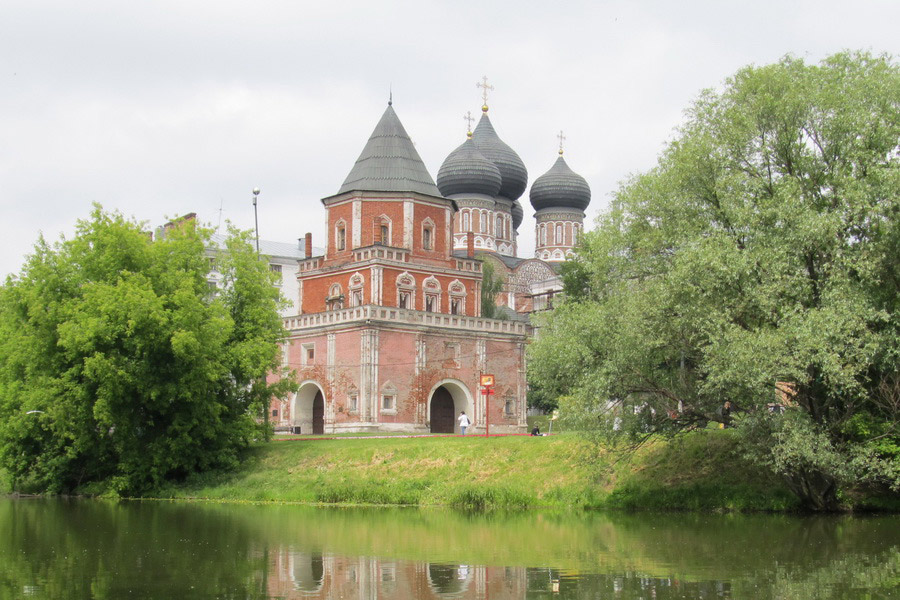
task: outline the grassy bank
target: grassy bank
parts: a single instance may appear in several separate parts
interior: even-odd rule
[[[473,436],[400,439],[374,439],[356,438],[314,441],[279,441],[254,447],[238,472],[206,474],[160,491],[159,496],[169,498],[197,498],[238,501],[264,501],[351,504],[446,505],[472,509],[533,507],[600,508],[703,510],[789,510],[795,507],[793,499],[775,479],[741,462],[729,432],[709,431],[687,436],[675,442],[656,442],[627,459],[620,454],[596,452],[576,436],[482,438]]]

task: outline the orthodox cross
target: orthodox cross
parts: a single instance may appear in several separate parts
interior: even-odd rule
[[[561,129],[557,137],[559,140],[559,156],[563,155],[564,150],[563,149],[563,144],[566,139],[566,137],[562,134],[564,133]]]
[[[472,127],[472,123],[474,119],[471,114],[471,111],[466,111],[468,112],[464,115],[464,119],[467,123],[467,133],[471,134]]]
[[[482,88],[483,107],[482,108],[483,112],[486,112],[487,110],[488,90],[493,91],[494,87],[488,84],[488,80],[486,75],[482,77],[482,82],[477,82],[476,85],[477,88]]]

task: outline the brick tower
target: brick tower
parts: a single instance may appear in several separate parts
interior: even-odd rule
[[[284,364],[297,372],[301,387],[294,397],[273,402],[273,416],[304,434],[372,430],[448,433],[456,432],[458,414],[465,410],[478,434],[488,423],[493,433],[525,430],[525,343],[532,330],[527,323],[480,318],[481,262],[475,258],[471,233],[467,249],[454,251],[453,226],[458,203],[441,195],[390,103],[337,194],[322,200],[327,213],[328,235],[324,256],[308,256],[300,261],[298,315],[284,319],[289,338],[283,348]],[[495,394],[486,402],[477,383],[482,372],[496,375]]]

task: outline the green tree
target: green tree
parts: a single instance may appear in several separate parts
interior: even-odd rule
[[[506,315],[499,311],[496,302],[497,295],[502,292],[504,284],[504,280],[496,271],[493,263],[489,259],[481,258],[482,268],[481,303],[481,316],[488,318],[502,319],[506,319]]]
[[[268,384],[265,376],[278,366],[277,344],[283,333],[277,309],[280,300],[266,262],[258,260],[246,234],[232,231],[217,263],[227,285],[217,294],[207,284],[208,261],[203,248],[209,233],[190,224],[173,229],[163,240],[152,241],[139,224],[95,207],[90,219],[78,222],[75,238],[51,245],[40,239],[18,277],[10,277],[0,290],[0,461],[14,479],[36,489],[54,492],[70,491],[87,482],[106,481],[121,494],[140,494],[169,479],[212,468],[233,466],[260,428],[255,418],[272,394],[282,394],[291,381]]]
[[[532,376],[546,392],[568,396],[567,414],[608,441],[638,442],[654,432],[675,433],[724,418],[717,411],[727,399],[733,401],[748,453],[782,475],[811,509],[836,509],[841,485],[868,484],[900,490],[900,312],[900,231],[897,220],[900,200],[900,71],[891,58],[844,52],[813,66],[790,56],[771,66],[745,68],[729,79],[721,92],[705,91],[688,112],[687,120],[652,171],[633,177],[621,187],[596,230],[583,236],[577,258],[564,274],[566,299],[547,319],[531,352]],[[783,418],[770,414],[766,406],[786,399],[791,407]],[[779,396],[775,386],[781,381],[788,392]]]

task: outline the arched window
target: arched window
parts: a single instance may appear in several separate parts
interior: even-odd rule
[[[455,280],[449,285],[450,305],[450,314],[459,315],[465,314],[465,307],[466,293],[465,286],[459,280]]]
[[[433,275],[424,280],[423,285],[424,306],[426,311],[433,312],[441,312],[441,288],[440,283]]]
[[[415,309],[414,303],[415,293],[415,280],[413,276],[404,271],[397,279],[397,307],[405,309]]]
[[[340,284],[335,283],[330,286],[328,294],[326,298],[326,308],[329,310],[338,310],[344,307],[344,298]]]
[[[470,215],[469,211],[463,211],[462,218],[462,231],[466,232],[470,231]]]
[[[346,225],[342,218],[342,220],[338,221],[335,227],[335,247],[337,251],[341,251],[345,250],[346,246]]]
[[[540,245],[546,245],[547,241],[546,230],[546,225],[541,223],[540,228]]]
[[[433,250],[434,244],[434,223],[430,218],[426,218],[423,222],[422,227],[422,246],[424,250]]]
[[[359,273],[355,273],[350,279],[349,285],[350,293],[350,306],[362,306],[364,303],[364,277]]]
[[[499,238],[503,238],[503,227],[502,216],[498,214],[496,217],[495,237]]]
[[[563,229],[562,224],[557,224],[556,227],[555,244],[560,245],[564,244]]]
[[[388,246],[392,245],[392,223],[390,218],[387,215],[383,214],[380,216],[375,218],[374,220],[373,243],[380,244]]]

